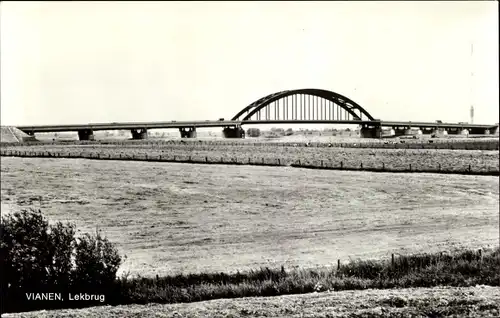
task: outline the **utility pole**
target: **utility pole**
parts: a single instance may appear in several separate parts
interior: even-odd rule
[[[470,101],[471,105],[470,110],[470,123],[473,124],[474,122],[474,105],[473,107],[474,101],[473,90],[474,82],[474,78],[473,61],[473,57],[474,49],[473,42],[471,42],[470,61],[470,75],[471,73],[470,80]]]

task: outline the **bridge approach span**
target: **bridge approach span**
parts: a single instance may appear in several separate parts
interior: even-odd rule
[[[157,129],[178,128],[185,137],[193,137],[196,128],[211,127],[222,127],[226,129],[235,129],[239,128],[243,125],[260,125],[283,124],[342,124],[359,125],[363,128],[368,129],[380,129],[384,127],[389,127],[396,130],[401,129],[419,128],[421,130],[447,130],[458,131],[469,130],[473,132],[480,133],[487,130],[494,134],[498,129],[498,125],[487,125],[456,123],[416,122],[392,121],[368,120],[332,120],[310,119],[296,120],[274,119],[267,120],[249,120],[243,121],[239,120],[223,121],[185,121],[179,122],[175,121],[165,122],[143,122],[105,123],[65,125],[16,126],[17,128],[30,135],[37,133],[62,132],[79,132],[81,139],[85,140],[91,137],[93,131],[114,130],[129,130],[136,133],[137,139],[142,139],[148,136],[146,133],[148,129]]]

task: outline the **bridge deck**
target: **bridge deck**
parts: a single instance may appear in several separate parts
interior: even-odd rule
[[[487,125],[471,124],[449,123],[417,122],[387,121],[353,120],[249,120],[247,121],[181,121],[159,122],[136,122],[108,123],[79,124],[71,125],[50,125],[28,126],[18,126],[17,128],[25,132],[39,133],[44,132],[64,132],[85,130],[87,129],[95,131],[104,130],[118,130],[147,129],[177,128],[188,127],[194,127],[198,128],[209,127],[233,127],[241,125],[255,124],[259,124],[263,125],[268,124],[354,124],[358,125],[365,124],[379,125],[383,127],[410,127],[449,128],[460,128],[462,129],[469,128],[487,129],[496,127],[499,125]]]

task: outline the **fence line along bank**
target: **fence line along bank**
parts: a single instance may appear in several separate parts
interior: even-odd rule
[[[346,161],[337,161],[330,159],[304,160],[298,159],[281,159],[253,158],[249,157],[245,159],[234,157],[215,156],[195,157],[188,155],[183,156],[173,155],[152,155],[145,153],[140,155],[132,154],[104,154],[96,152],[31,151],[12,150],[0,149],[0,156],[35,158],[56,158],[79,159],[106,160],[140,161],[157,162],[167,162],[201,164],[247,165],[270,166],[286,166],[298,168],[353,171],[388,172],[459,174],[472,175],[500,176],[498,168],[481,170],[469,163],[461,167],[453,167],[456,169],[450,169],[438,163],[436,167],[423,167],[413,164],[395,166],[391,164],[387,165],[383,161],[376,165],[367,165],[362,162],[353,163]]]

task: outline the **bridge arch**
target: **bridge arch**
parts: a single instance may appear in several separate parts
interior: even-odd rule
[[[329,90],[317,89],[297,89],[295,90],[288,90],[282,91],[265,96],[245,107],[232,118],[232,120],[236,120],[249,121],[251,117],[264,110],[272,104],[277,102],[279,108],[279,100],[286,99],[289,97],[298,96],[308,96],[308,100],[311,97],[321,98],[331,103],[329,107],[335,106],[342,109],[355,120],[367,120],[374,121],[374,117],[358,104],[347,97]],[[293,119],[300,120],[297,115],[297,108]],[[314,107],[314,99],[312,105],[307,105],[309,112],[311,107]],[[293,114],[293,97],[292,100],[292,118]],[[288,107],[287,101],[285,101],[286,107]],[[297,103],[297,98],[295,98],[295,103]],[[331,115],[331,109],[329,109]],[[325,106],[325,111],[327,110]]]

